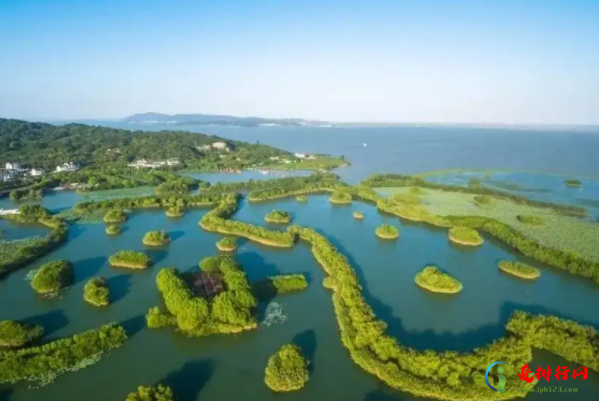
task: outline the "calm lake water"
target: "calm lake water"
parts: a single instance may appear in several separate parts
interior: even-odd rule
[[[0,400],[27,401],[92,401],[121,400],[138,385],[162,382],[173,385],[181,401],[215,400],[222,401],[250,400],[371,401],[416,400],[409,395],[392,391],[354,365],[340,341],[329,292],[322,287],[323,273],[305,243],[288,250],[275,249],[243,241],[236,255],[252,282],[274,274],[304,272],[311,282],[307,291],[273,299],[283,305],[288,321],[239,335],[187,338],[170,330],[146,330],[143,314],[151,307],[161,303],[154,280],[160,268],[174,266],[182,270],[196,269],[201,258],[216,254],[215,242],[222,236],[201,231],[197,223],[206,210],[194,210],[179,219],[167,219],[163,212],[144,211],[132,214],[119,237],[106,237],[103,225],[73,225],[66,245],[0,282],[0,319],[23,319],[45,325],[48,338],[61,338],[112,321],[123,322],[132,335],[126,344],[92,367],[60,377],[53,385],[31,390],[18,386],[0,395]],[[483,245],[474,249],[449,244],[445,230],[403,221],[377,212],[372,206],[356,202],[347,206],[332,206],[325,195],[315,195],[304,205],[291,199],[253,204],[244,201],[234,218],[264,226],[264,215],[274,208],[290,211],[296,224],[310,226],[325,234],[347,257],[361,279],[365,295],[375,312],[389,324],[389,331],[404,344],[419,349],[470,351],[502,336],[509,314],[516,309],[555,314],[599,327],[599,288],[585,280],[527,259],[487,236]],[[519,133],[526,138],[504,137],[493,131],[482,131],[489,142],[473,139],[475,135],[408,129],[390,144],[380,142],[394,130],[339,130],[214,129],[211,133],[251,141],[258,138],[242,138],[253,132],[263,142],[295,151],[342,153],[352,160],[353,166],[339,171],[346,180],[355,182],[375,171],[412,172],[451,167],[502,168],[555,169],[571,174],[588,175],[597,170],[598,137],[579,134],[581,143],[572,145],[565,134],[548,134],[548,148],[541,133]],[[284,343],[297,340],[312,362],[310,380],[306,388],[294,394],[272,394],[262,381],[267,359]],[[24,278],[29,270],[47,261],[66,258],[75,264],[75,284],[53,299],[44,299],[36,295]],[[169,232],[174,240],[166,249],[148,250],[156,264],[146,271],[134,272],[108,267],[106,258],[121,249],[144,250],[141,240],[147,230],[162,229]],[[463,282],[464,290],[456,296],[432,294],[419,289],[414,283],[415,273],[433,263]],[[599,375],[591,372],[588,380],[544,384],[578,388],[578,394],[538,393],[527,396],[532,400],[588,400],[599,392]],[[83,284],[93,276],[106,276],[115,303],[105,308],[94,308],[82,301]],[[579,156],[565,159],[563,164],[533,156],[515,161],[508,157],[511,139],[522,145],[535,142],[528,150],[543,149],[547,156],[563,145]],[[498,259],[523,260],[541,269],[542,277],[534,282],[526,282],[499,272],[496,266]],[[60,211],[81,200],[81,196],[68,191],[43,198],[44,205]],[[536,350],[530,367],[566,365],[572,369],[579,366],[547,353]],[[374,228],[381,223],[395,224],[402,231],[399,241],[381,241],[374,236]],[[2,225],[10,239],[36,234],[37,228]],[[364,221],[353,220],[352,211],[364,211]],[[491,142],[503,156],[492,156]],[[532,182],[530,188],[543,188],[545,184]]]

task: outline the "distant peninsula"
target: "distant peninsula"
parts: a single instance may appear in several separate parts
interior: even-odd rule
[[[122,121],[129,123],[156,124],[191,125],[205,125],[226,126],[249,127],[333,127],[333,123],[322,121],[298,119],[297,118],[281,119],[277,119],[257,117],[242,117],[227,115],[197,114],[176,114],[172,115],[150,112],[146,112],[125,117]]]

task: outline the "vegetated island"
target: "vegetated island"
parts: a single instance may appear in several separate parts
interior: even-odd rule
[[[216,242],[216,246],[220,251],[229,252],[235,251],[237,248],[237,242],[236,238],[232,237],[225,237],[220,240]]]
[[[32,325],[16,321],[9,320],[0,321],[0,347],[21,347],[30,343],[42,337],[44,330],[42,326],[38,325]]]
[[[174,268],[162,268],[156,278],[157,287],[163,298],[166,310],[159,307],[151,308],[146,315],[147,327],[152,328],[160,328],[174,326],[182,333],[189,336],[205,336],[213,334],[221,334],[238,333],[257,328],[257,322],[253,310],[258,304],[250,289],[245,273],[230,255],[219,255],[201,260],[200,265],[202,271],[190,275],[181,273]]]
[[[19,224],[38,224],[50,228],[50,233],[43,237],[31,237],[24,240],[4,241],[0,241],[0,277],[4,276],[15,270],[28,264],[34,260],[50,252],[65,242],[68,235],[68,227],[64,220],[56,216],[52,216],[48,210],[38,205],[23,205],[19,207],[17,214],[2,215],[0,218],[9,220]]]
[[[347,204],[352,202],[352,197],[351,193],[345,191],[337,190],[331,194],[331,195],[329,199],[331,203],[338,204]]]
[[[32,288],[37,292],[41,294],[53,293],[57,292],[71,284],[73,280],[72,263],[66,260],[57,260],[42,265],[35,273],[30,283]]]
[[[144,269],[149,267],[152,262],[149,256],[142,252],[127,250],[122,250],[109,257],[109,264],[114,267],[130,268],[135,269]]]
[[[301,390],[309,380],[308,362],[301,352],[301,350],[296,344],[285,344],[273,355],[269,359],[265,371],[265,383],[270,389],[276,392],[285,392]]]
[[[522,223],[532,225],[543,225],[543,220],[540,216],[532,215],[518,215],[516,219]]]
[[[135,392],[129,393],[125,401],[176,401],[171,387],[160,384],[152,386],[139,386]]]
[[[466,227],[451,227],[448,232],[448,236],[451,241],[459,244],[473,246],[481,245],[483,243],[483,239],[476,230]]]
[[[358,220],[360,220],[364,219],[364,215],[363,212],[359,211],[355,211],[354,213],[353,211],[353,217]]]
[[[511,274],[524,279],[536,279],[540,276],[540,272],[538,269],[523,263],[503,260],[498,262],[498,268],[503,271],[507,273]]]
[[[127,217],[127,215],[120,209],[114,209],[107,211],[103,219],[104,222],[110,224],[117,224],[126,221]]]
[[[291,221],[291,216],[288,212],[284,211],[280,211],[275,209],[268,213],[265,217],[265,221],[269,223],[285,224],[289,224]]]
[[[279,295],[296,291],[302,291],[308,289],[308,283],[304,274],[298,274],[291,274],[272,276],[262,280],[258,281],[253,284],[253,291],[260,300],[267,300]]]
[[[415,283],[422,288],[432,292],[452,294],[460,292],[462,289],[462,283],[448,274],[442,272],[434,266],[428,266],[415,275]]]
[[[111,350],[122,346],[128,337],[123,327],[114,323],[110,323],[99,328],[76,334],[71,337],[52,341],[43,345],[14,350],[2,351],[0,358],[0,384],[12,384],[20,382],[27,382],[42,386],[51,383],[59,376],[65,373],[73,372],[94,364],[100,360],[102,356]]]
[[[180,217],[184,215],[184,208],[180,206],[174,206],[168,208],[165,213],[167,217],[174,218]]]
[[[399,237],[400,233],[398,228],[394,226],[386,224],[383,224],[376,228],[375,233],[377,237],[384,239],[395,239]]]
[[[158,247],[168,245],[170,242],[170,236],[164,231],[148,231],[145,235],[142,241],[143,244],[147,246]]]
[[[306,203],[308,199],[307,200],[307,196],[304,195],[300,195],[296,197],[296,201],[300,203]]]
[[[582,186],[582,182],[580,180],[574,179],[566,179],[564,182],[565,185],[569,187],[580,187]]]
[[[286,248],[294,246],[295,241],[295,236],[287,232],[274,231],[261,227],[238,221],[232,221],[227,219],[237,210],[239,194],[229,194],[224,197],[219,205],[203,216],[199,223],[202,228],[208,231],[216,232],[243,237],[266,245]]]
[[[110,224],[106,226],[105,231],[107,235],[120,235],[122,232],[120,225],[116,224]]]
[[[83,297],[85,301],[95,306],[107,306],[110,302],[110,293],[108,288],[106,279],[101,277],[97,277],[90,280],[85,284]]]

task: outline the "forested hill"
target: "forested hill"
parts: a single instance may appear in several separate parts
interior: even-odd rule
[[[0,162],[3,167],[5,162],[18,162],[28,166],[52,168],[65,162],[78,162],[88,166],[117,162],[130,162],[142,157],[153,160],[177,158],[186,165],[196,167],[241,168],[267,162],[271,156],[289,155],[289,153],[269,146],[228,140],[216,136],[176,131],[144,132],[78,124],[71,124],[59,126],[43,123],[35,123],[11,119],[0,119]],[[228,152],[205,151],[201,147],[218,141],[226,142],[232,151]]]

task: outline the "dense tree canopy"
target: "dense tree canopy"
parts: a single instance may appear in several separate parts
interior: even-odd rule
[[[36,272],[31,281],[31,286],[39,293],[49,293],[56,292],[72,283],[73,277],[73,268],[71,262],[64,260],[57,260],[42,265]]]
[[[265,215],[265,221],[271,223],[287,224],[291,222],[291,216],[289,212],[273,209],[272,211]]]
[[[96,278],[93,278],[86,283],[84,287],[84,300],[89,303],[96,306],[107,306],[110,302],[110,293],[108,288],[106,279],[100,277]]]
[[[136,392],[129,393],[125,401],[173,401],[175,400],[172,389],[168,386],[160,384],[153,386],[139,386]]]
[[[221,276],[226,289],[211,297],[204,297],[196,295],[183,275],[173,268],[167,268],[161,269],[156,278],[157,286],[163,298],[167,311],[163,311],[158,308],[152,308],[146,316],[148,327],[153,328],[158,328],[170,325],[175,325],[186,334],[194,336],[202,336],[219,333],[235,333],[256,328],[257,324],[252,312],[258,303],[252,294],[245,273],[231,256],[221,255],[206,259],[200,263],[202,270]]]
[[[151,258],[149,256],[142,252],[126,250],[122,250],[113,255],[109,257],[109,263],[111,266],[129,268],[140,269],[144,269],[150,266],[152,262]]]
[[[148,231],[145,235],[142,241],[144,245],[149,246],[164,246],[170,244],[170,236],[164,231]]]
[[[43,327],[38,325],[31,325],[20,322],[9,320],[0,321],[0,347],[20,347],[29,343],[39,338],[43,335]]]
[[[308,366],[308,362],[301,353],[301,349],[296,344],[285,344],[269,359],[265,371],[265,382],[268,387],[274,391],[279,392],[295,391],[300,389],[305,386],[309,378]]]
[[[241,168],[252,165],[270,162],[270,157],[290,155],[288,153],[269,146],[228,140],[217,137],[194,133],[171,131],[152,132],[130,131],[119,129],[78,124],[70,124],[59,126],[42,123],[32,123],[18,120],[0,119],[0,162],[19,162],[23,164],[52,169],[57,165],[67,162],[79,162],[85,165],[103,165],[109,163],[126,163],[142,158],[153,160],[163,160],[171,158],[178,158],[184,166],[203,169]],[[230,152],[224,152],[213,149],[208,150],[201,148],[215,142],[224,142],[228,144]]]
[[[428,266],[416,274],[415,279],[416,284],[423,288],[433,292],[444,293],[456,293],[462,290],[462,283],[448,274],[442,272],[434,266]]]

